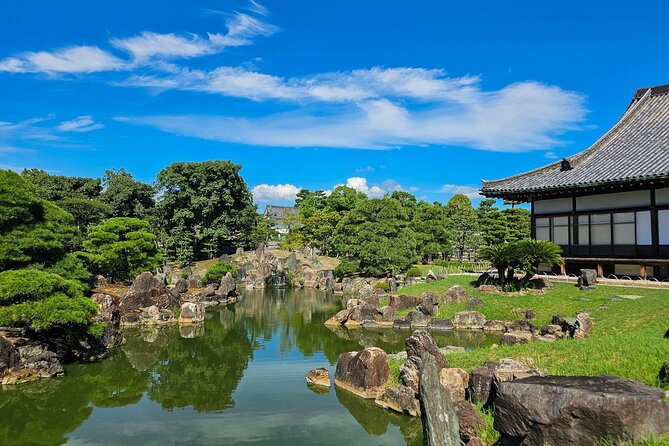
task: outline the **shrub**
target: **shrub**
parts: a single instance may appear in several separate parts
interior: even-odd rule
[[[389,283],[385,281],[381,281],[374,284],[373,288],[380,289],[381,289],[387,292],[390,288]]]
[[[354,275],[359,272],[360,265],[359,261],[350,259],[342,259],[337,267],[334,269],[333,274],[338,278],[349,277]]]
[[[418,277],[422,276],[421,270],[417,267],[411,267],[406,273],[407,276],[412,277]]]
[[[213,283],[217,283],[223,278],[229,271],[234,278],[237,274],[236,268],[229,262],[221,261],[210,268],[204,276],[202,277],[201,282],[204,286]]]
[[[0,273],[0,305],[8,305],[20,303],[26,301],[35,301],[44,299],[58,293],[61,293],[69,297],[83,297],[84,287],[77,281],[65,279],[59,275],[52,273],[35,269],[22,269],[5,271]]]

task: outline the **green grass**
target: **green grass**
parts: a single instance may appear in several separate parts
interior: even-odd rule
[[[471,297],[481,298],[486,304],[478,310],[488,318],[513,321],[521,317],[510,312],[514,308],[532,309],[537,317],[533,322],[538,327],[549,324],[554,313],[573,317],[577,311],[590,311],[595,323],[588,339],[580,340],[559,340],[552,343],[536,342],[528,344],[477,349],[463,353],[450,353],[446,355],[451,366],[462,368],[469,371],[480,366],[487,360],[497,360],[501,358],[532,358],[538,366],[551,374],[564,375],[590,375],[609,374],[641,381],[646,384],[669,389],[669,385],[660,382],[659,371],[669,356],[669,340],[662,337],[669,327],[669,291],[633,288],[599,286],[593,291],[581,291],[572,284],[556,283],[551,291],[543,295],[527,294],[522,295],[480,294],[473,284],[473,276],[451,276],[444,280],[410,286],[400,290],[399,294],[418,295],[427,291],[437,292],[441,295],[449,288],[456,284],[463,286]],[[466,303],[440,305],[438,317],[452,318],[455,313],[465,309]],[[620,299],[618,295],[638,295],[643,297],[636,300]]]

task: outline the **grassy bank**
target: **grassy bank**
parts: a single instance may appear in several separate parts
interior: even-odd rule
[[[609,374],[638,380],[647,384],[669,389],[669,385],[660,383],[659,371],[669,356],[669,339],[662,338],[669,327],[669,291],[661,290],[599,286],[595,291],[581,291],[572,284],[556,283],[551,291],[542,295],[513,295],[481,294],[475,287],[470,276],[451,276],[444,280],[410,286],[400,290],[401,294],[418,295],[429,290],[443,295],[447,289],[456,284],[463,286],[471,297],[477,297],[485,301],[485,306],[477,309],[489,319],[514,320],[523,317],[512,313],[513,308],[531,309],[537,315],[533,323],[538,326],[549,324],[554,313],[573,317],[577,311],[589,310],[596,323],[587,340],[563,340],[551,343],[535,342],[530,344],[479,349],[464,353],[451,353],[446,356],[451,366],[464,368],[469,371],[481,365],[487,359],[496,360],[500,358],[531,358],[543,369],[552,374],[567,375],[588,375]],[[440,305],[439,317],[452,318],[456,312],[465,310],[466,303]]]

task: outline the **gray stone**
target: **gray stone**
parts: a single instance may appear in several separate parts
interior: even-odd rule
[[[479,308],[481,308],[485,306],[485,302],[482,300],[478,298],[472,298],[467,301],[467,304],[466,309],[469,310],[473,310]]]
[[[411,322],[404,319],[399,319],[399,318],[393,320],[393,329],[411,329]]]
[[[389,290],[390,293],[396,293],[398,289],[397,280],[396,282],[395,278],[390,277],[392,278],[388,278],[388,282]]]
[[[19,361],[19,357],[18,353],[13,344],[9,339],[1,335],[0,336],[0,376],[1,376],[17,365]]]
[[[483,329],[486,322],[485,316],[481,313],[474,311],[465,311],[456,313],[453,319],[453,323],[456,329],[481,330]]]
[[[578,285],[581,290],[592,290],[596,288],[597,282],[597,271],[592,269],[581,269],[581,274],[578,280]]]
[[[508,326],[508,331],[513,332],[517,332],[534,333],[537,331],[537,327],[526,319],[521,319],[513,322]]]
[[[201,298],[208,298],[216,295],[216,289],[214,285],[215,284],[210,284],[203,288],[199,295],[200,295]]]
[[[198,288],[202,288],[202,284],[200,280],[201,278],[198,274],[193,274],[188,277],[188,278],[186,282],[188,290],[189,289]]]
[[[181,278],[176,281],[176,282],[174,286],[174,291],[180,294],[184,293],[188,291],[187,283],[185,279]]]
[[[418,416],[420,412],[419,402],[415,395],[414,391],[410,388],[405,386],[387,387],[382,395],[375,400],[375,404],[381,407],[412,416]]]
[[[425,315],[430,316],[434,316],[438,312],[439,298],[437,294],[430,292],[426,292],[421,295],[419,304],[417,306],[418,310]]]
[[[427,328],[431,330],[453,330],[454,326],[451,320],[443,318],[433,318],[428,322]]]
[[[371,347],[358,352],[349,352],[341,354],[338,361],[335,374],[335,385],[350,391],[364,398],[376,398],[382,394],[384,388],[390,377],[390,370],[388,364],[386,353],[380,349],[375,347]]]
[[[425,331],[417,330],[404,342],[408,360],[413,361],[416,365],[420,365],[420,361],[427,355],[434,357],[436,363],[440,370],[444,368],[448,367],[448,363],[429,333]]]
[[[527,332],[508,332],[504,334],[500,340],[500,345],[508,345],[523,344],[531,342],[533,338],[532,334]]]
[[[417,296],[395,295],[388,295],[389,302],[389,306],[393,307],[396,310],[413,307],[417,306],[421,301],[421,298]]]
[[[593,320],[588,313],[583,312],[577,314],[576,318],[556,318],[554,315],[553,321],[558,321],[564,333],[575,339],[583,339],[587,337],[594,324]]]
[[[418,367],[416,363],[412,361],[405,361],[400,367],[400,379],[403,385],[411,389],[417,398],[419,391],[419,374]]]
[[[448,289],[443,299],[445,304],[457,303],[467,301],[468,297],[466,290],[462,286],[458,285],[454,285]]]
[[[132,285],[120,301],[120,308],[123,313],[144,308],[155,306],[160,309],[174,308],[178,307],[179,299],[161,281],[157,279],[149,272],[144,272],[135,278]]]
[[[332,271],[329,271],[326,278],[324,290],[329,293],[333,293],[335,290],[335,279]]]
[[[473,370],[470,374],[469,382],[468,395],[471,401],[486,406],[492,403],[494,396],[494,391],[493,387],[494,379],[494,374],[498,366],[498,363],[491,361],[486,361],[483,366]]]
[[[179,324],[193,324],[197,323],[204,322],[205,318],[205,306],[200,303],[187,302],[182,304],[179,319]]]
[[[307,382],[310,384],[323,387],[329,388],[331,383],[330,377],[328,369],[324,368],[317,368],[309,371],[306,377]]]
[[[431,318],[427,315],[422,312],[417,310],[413,310],[407,314],[405,320],[409,322],[412,327],[427,327],[428,324]]]
[[[495,320],[489,320],[487,321],[486,321],[483,327],[484,332],[485,331],[498,331],[502,332],[506,331],[509,324],[509,323],[505,321]]]
[[[427,274],[426,277],[426,282],[432,282],[437,280],[437,276],[436,275],[432,269],[430,269]]]
[[[458,418],[460,431],[460,439],[466,444],[476,437],[477,432],[485,429],[486,423],[481,414],[476,409],[474,405],[468,401],[462,400],[454,403],[455,412]]]
[[[110,295],[96,293],[90,297],[98,306],[98,314],[94,317],[94,321],[104,323],[105,325],[101,341],[106,349],[110,349],[120,346],[123,341],[123,336],[121,332],[118,328],[120,323],[120,310],[118,306]]]
[[[219,288],[217,294],[224,298],[236,296],[236,291],[237,287],[236,282],[234,278],[229,271],[221,280]]]
[[[616,443],[638,441],[652,435],[659,436],[669,432],[669,405],[665,404],[663,391],[637,382],[604,375],[595,377],[560,376],[534,377],[499,383],[495,403],[495,429],[501,433],[504,439],[520,445],[548,444],[557,446],[568,445],[598,444],[603,438]]]
[[[395,311],[391,306],[385,306],[378,309],[377,314],[373,317],[373,321],[380,324],[392,324],[395,317]]]
[[[419,397],[424,439],[422,443],[426,446],[460,446],[460,430],[458,418],[451,400],[448,394],[440,384],[439,377],[439,367],[432,355],[424,355],[420,374]]]
[[[97,275],[95,278],[94,283],[94,287],[97,288],[106,288],[110,285],[109,284],[106,278],[102,275]]]

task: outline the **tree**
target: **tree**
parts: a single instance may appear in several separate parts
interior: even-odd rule
[[[397,200],[387,197],[382,199],[367,199],[361,201],[340,220],[336,227],[333,237],[333,242],[337,252],[348,259],[358,263],[360,273],[379,276],[393,272],[406,271],[417,258],[415,235],[410,226],[410,221],[406,212]]]
[[[481,235],[482,243],[486,246],[493,246],[507,241],[508,233],[508,228],[505,216],[495,205],[497,200],[491,199],[484,199],[479,204],[477,211],[477,217]]]
[[[430,263],[434,258],[441,257],[451,252],[451,234],[445,210],[440,204],[430,204],[424,201],[420,201],[417,205],[414,214],[411,226],[416,236],[417,252],[423,261]]]
[[[476,255],[480,242],[480,237],[477,216],[468,197],[462,194],[455,194],[449,201],[446,206],[446,213],[450,226],[449,228],[452,236],[451,241],[453,252],[457,259],[461,261]]]
[[[343,214],[353,209],[361,202],[367,200],[367,196],[365,194],[347,186],[338,186],[333,191],[325,200],[326,208]]]
[[[312,192],[306,189],[302,189],[297,193],[295,203],[296,206],[299,210],[299,214],[304,217],[307,218],[311,217],[316,211],[322,210],[326,207],[327,196],[323,190],[319,190]]]
[[[522,259],[522,267],[526,274],[523,280],[528,282],[538,271],[538,267],[540,263],[545,263],[551,266],[563,265],[564,261],[561,255],[562,249],[560,246],[552,242],[544,240],[536,240],[528,238],[515,242],[518,248],[518,251]]]
[[[153,200],[154,190],[150,185],[141,182],[134,179],[131,174],[122,168],[117,170],[107,170],[102,180],[104,190],[101,195],[101,200],[110,206],[111,211],[110,215],[117,217],[131,217],[145,219],[149,216],[155,204]]]
[[[335,253],[335,248],[333,244],[332,235],[341,217],[338,212],[329,210],[318,210],[309,217],[305,217],[300,214],[301,226],[294,231],[301,241],[303,245],[309,245],[320,250],[324,255],[330,255]]]
[[[509,242],[514,242],[529,238],[531,234],[531,223],[530,212],[526,209],[512,207],[505,209],[501,212],[503,215],[506,223],[507,233],[505,240]]]
[[[156,246],[156,238],[150,231],[150,227],[148,222],[133,218],[117,217],[109,219],[102,224],[90,228],[84,246],[83,258],[87,261],[91,270],[98,274],[104,274],[113,280],[128,280],[142,272],[155,270],[162,262],[162,258]]]
[[[252,201],[252,196],[239,172],[242,166],[226,161],[207,161],[198,163],[194,162],[177,162],[161,170],[158,175],[156,189],[160,198],[156,205],[156,223],[161,231],[161,242],[171,258],[197,258],[206,244],[214,244],[219,255],[224,247],[239,246],[250,246],[252,230],[256,225],[257,211]]]

